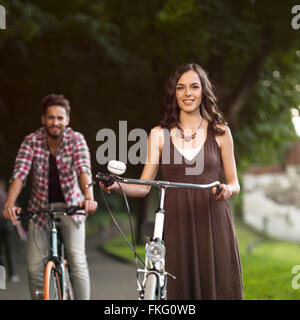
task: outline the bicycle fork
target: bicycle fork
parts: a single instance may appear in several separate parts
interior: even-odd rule
[[[138,276],[137,280],[138,286],[138,290],[140,299],[144,298],[145,285],[147,277],[151,274],[153,274],[157,277],[157,281],[159,293],[159,298],[163,300],[166,299],[167,276],[170,276],[176,280],[175,276],[174,276],[165,271],[165,247],[163,241],[163,233],[165,212],[164,208],[164,204],[166,189],[166,187],[162,187],[160,190],[159,208],[156,210],[154,230],[153,237],[146,245],[146,257],[145,262],[146,268],[137,270]],[[141,281],[141,277],[143,274],[143,281]]]

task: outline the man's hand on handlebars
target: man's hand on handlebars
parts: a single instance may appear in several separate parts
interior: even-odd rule
[[[107,187],[103,182],[99,182],[99,185],[101,189],[108,193],[111,193],[111,191],[115,191],[119,190],[119,186],[117,182],[115,182],[110,186]]]
[[[16,213],[20,214],[19,213],[21,212],[21,208],[19,207],[7,205],[5,205],[3,211],[3,215],[6,219],[10,219],[13,225],[16,225],[17,219]]]
[[[86,215],[91,214],[92,214],[96,211],[98,206],[97,202],[89,198],[84,199],[86,200],[80,202],[79,205],[80,207],[84,207],[85,213]]]
[[[212,188],[212,192],[215,197],[216,200],[225,200],[229,199],[232,195],[232,192],[229,186],[225,184],[222,184],[220,185],[221,191],[217,196],[217,187]]]

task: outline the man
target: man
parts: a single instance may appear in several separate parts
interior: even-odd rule
[[[32,189],[28,205],[28,210],[35,210],[45,208],[49,206],[66,206],[77,205],[84,206],[86,215],[95,212],[97,208],[97,202],[94,201],[92,188],[85,187],[91,180],[90,154],[85,140],[82,134],[74,131],[68,127],[70,119],[70,108],[69,101],[62,95],[51,94],[44,97],[42,101],[43,111],[41,119],[43,127],[25,137],[21,145],[16,158],[14,169],[3,213],[6,218],[11,219],[12,223],[16,224],[16,214],[22,210],[14,205],[28,176],[32,169]],[[65,216],[61,218],[60,224],[72,275],[72,283],[76,299],[90,299],[90,282],[85,250],[85,216]],[[45,216],[39,215],[30,221],[28,229],[28,237],[26,255],[30,292],[32,299],[37,299],[43,287],[43,278],[44,262],[49,250],[47,241],[48,231]]]

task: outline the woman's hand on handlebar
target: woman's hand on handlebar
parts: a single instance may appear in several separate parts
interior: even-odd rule
[[[119,186],[117,182],[115,182],[110,186],[107,187],[103,182],[99,182],[99,185],[101,189],[108,193],[111,193],[111,191],[117,191],[119,190]]]
[[[223,184],[222,184],[218,187],[221,188],[221,191],[218,195],[217,192],[217,187],[212,188],[212,192],[215,197],[216,200],[225,200],[229,199],[232,195],[232,192],[229,185]]]

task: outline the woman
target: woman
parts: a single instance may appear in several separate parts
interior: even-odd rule
[[[165,204],[166,215],[165,220],[164,238],[166,247],[166,270],[176,276],[176,280],[168,278],[168,299],[243,299],[243,288],[240,258],[230,209],[227,200],[233,196],[239,193],[240,189],[237,177],[232,138],[230,130],[218,109],[211,84],[204,70],[196,64],[185,64],[177,68],[167,83],[165,97],[165,108],[160,125],[152,129],[148,141],[148,157],[140,179],[147,180],[154,180],[160,163],[164,180],[204,184],[219,180],[221,172],[224,172],[226,183],[221,185],[223,191],[217,196],[215,187],[212,191],[208,190],[179,189],[173,188],[167,189]],[[150,190],[150,186],[146,186],[122,184],[122,189],[128,196],[137,197],[145,197]],[[101,184],[102,188],[109,192],[113,190],[120,192],[118,184],[114,183],[111,187],[106,188]],[[169,154],[169,161],[164,161],[163,155]],[[184,160],[180,163],[178,159],[183,157]],[[192,175],[192,170],[197,168]]]

